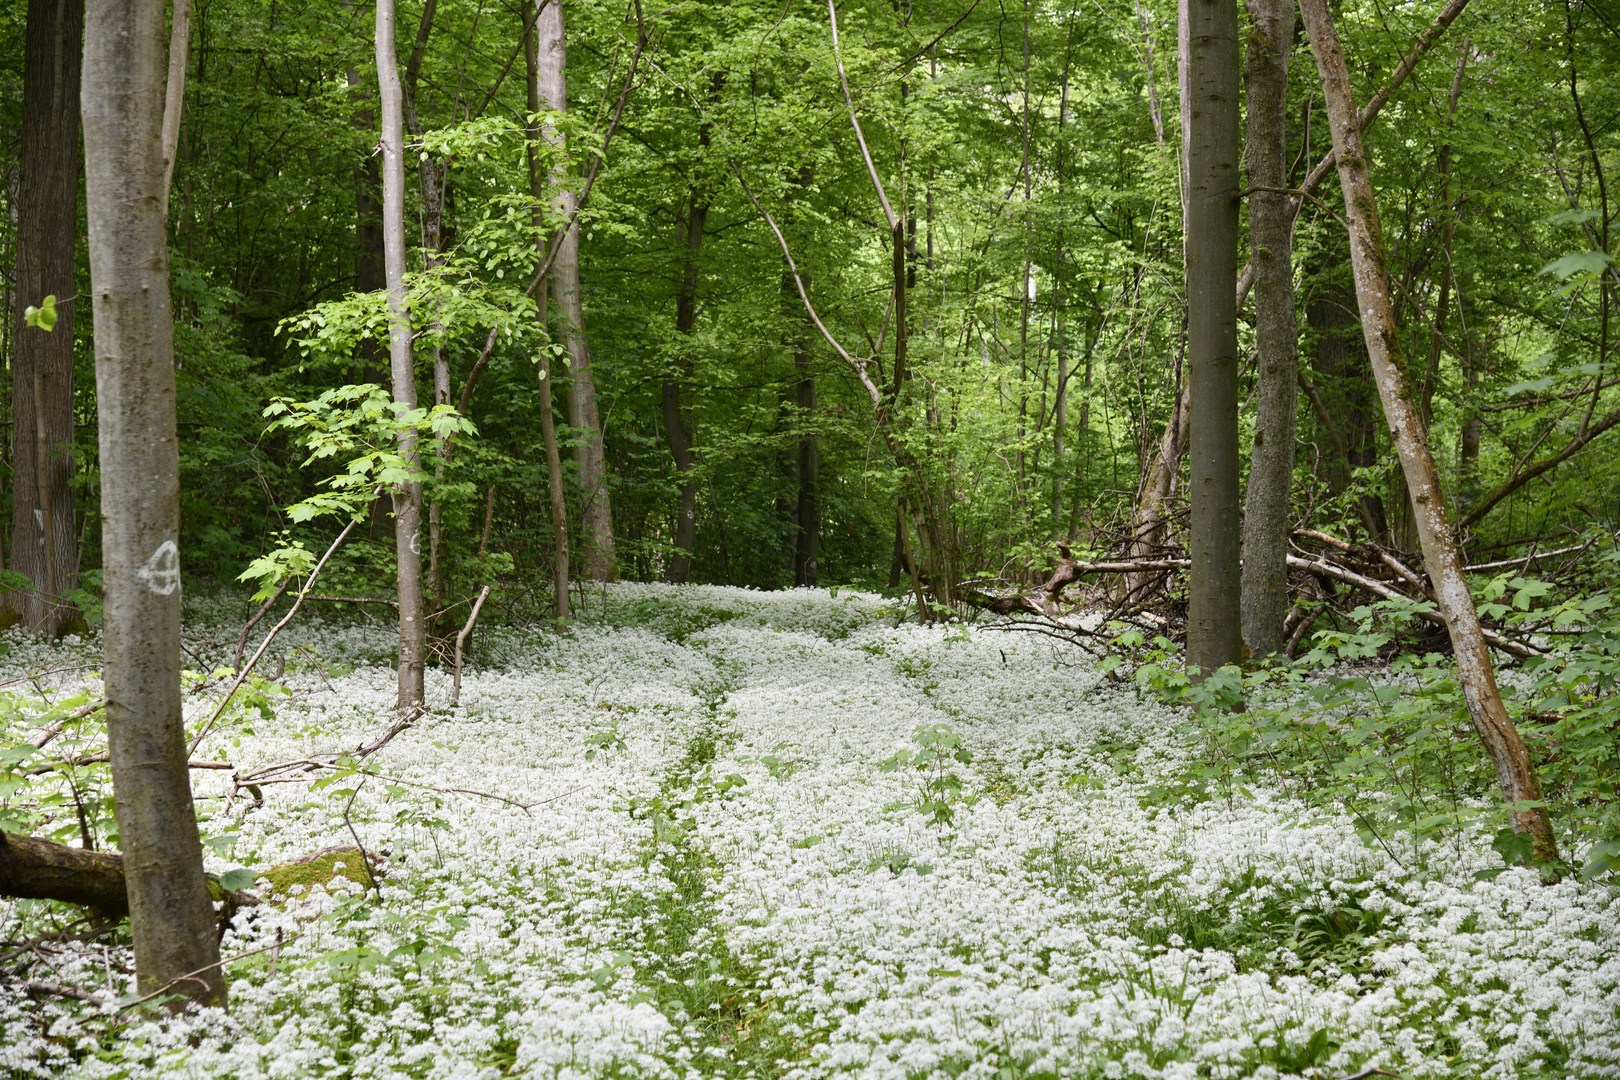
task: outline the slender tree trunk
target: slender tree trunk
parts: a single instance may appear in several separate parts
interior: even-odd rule
[[[1332,132],[1349,228],[1356,292],[1361,308],[1364,334],[1386,417],[1417,512],[1417,525],[1426,568],[1457,659],[1460,683],[1470,716],[1492,762],[1515,829],[1533,837],[1535,861],[1555,865],[1560,858],[1547,810],[1541,805],[1542,793],[1535,767],[1505,708],[1495,680],[1493,664],[1464,574],[1438,475],[1409,386],[1390,294],[1377,209],[1346,60],[1324,0],[1299,0],[1320,76]]]
[[[425,153],[418,156],[417,165],[424,272],[430,274],[443,264],[443,234],[448,161]],[[420,140],[424,131],[416,110],[416,97],[422,60],[433,29],[437,0],[427,0],[420,16],[417,35],[407,64],[402,89],[403,122],[413,139]],[[428,507],[428,564],[426,580],[434,611],[444,611],[447,606],[446,563],[442,549],[443,523],[442,499],[436,496]],[[452,405],[449,357],[442,343],[444,327],[437,309],[431,314],[433,399],[434,407]],[[452,441],[443,439],[436,450],[435,481],[441,485],[454,453]],[[438,632],[454,632],[447,626]]]
[[[1240,615],[1236,296],[1238,224],[1239,72],[1237,0],[1189,0],[1190,125],[1187,157],[1186,288],[1188,303],[1188,382],[1192,407],[1189,448],[1190,556],[1187,660],[1206,674],[1241,658]]]
[[[1181,458],[1189,443],[1190,383],[1183,375],[1182,364],[1185,353],[1185,317],[1182,344],[1176,359],[1176,387],[1170,417],[1146,469],[1133,514],[1130,551],[1133,558],[1146,558],[1160,541],[1164,520],[1164,505],[1172,493]],[[1188,217],[1187,162],[1191,132],[1190,43],[1189,0],[1177,0],[1177,69],[1180,133],[1178,172],[1183,223]],[[1135,602],[1145,601],[1153,576],[1126,575],[1125,584],[1128,596]],[[1154,109],[1155,135],[1162,152],[1167,146],[1166,132],[1157,109],[1156,96],[1150,96],[1150,108]],[[1148,76],[1151,85],[1154,74],[1150,63]],[[1139,11],[1139,17],[1145,25],[1145,16]]]
[[[1315,296],[1306,311],[1307,323],[1315,333],[1314,366],[1317,373],[1329,382],[1324,395],[1336,414],[1328,424],[1336,451],[1342,446],[1344,456],[1324,470],[1329,493],[1337,497],[1352,484],[1354,469],[1370,466],[1377,462],[1377,428],[1372,402],[1372,373],[1353,290],[1332,276],[1333,268],[1324,268]],[[1383,501],[1377,494],[1369,493],[1358,496],[1356,510],[1371,540],[1380,542],[1385,538],[1387,522]]]
[[[91,6],[85,28],[83,114],[92,301],[94,318],[103,510],[104,672],[109,749],[139,986],[148,991],[195,972],[172,988],[187,999],[224,1005],[226,998],[212,908],[203,871],[183,727],[180,670],[181,576],[179,548],[179,468],[161,136],[166,68],[164,0],[106,0]]]
[[[575,448],[582,495],[581,538],[585,551],[585,572],[595,581],[617,580],[610,500],[607,483],[605,450],[588,344],[583,319],[579,253],[580,230],[576,220],[560,235],[558,253],[551,270],[552,301],[557,305],[571,380],[567,397],[569,423],[583,432]],[[549,0],[539,11],[536,27],[538,38],[539,92],[548,110],[566,112],[566,42],[562,0]],[[563,220],[573,219],[579,197],[560,168],[551,175],[553,210]],[[560,131],[547,127],[542,136],[560,151],[566,139]]]
[[[555,425],[552,369],[555,358],[547,353],[540,358],[538,372],[540,385],[539,406],[543,445],[547,466],[548,501],[554,541],[553,581],[555,618],[559,627],[569,618],[570,553],[565,489]],[[542,263],[549,253],[546,235],[544,206],[548,191],[540,160],[542,130],[532,119],[526,126],[526,155],[530,193],[533,203],[538,257]],[[536,7],[535,24],[528,27],[525,46],[527,73],[527,110],[531,118],[540,112],[541,104],[538,47],[538,21],[542,6],[550,6],[551,0],[534,0]],[[550,342],[547,315],[547,282],[541,281],[536,290],[537,314],[543,341]]]
[[[1064,262],[1064,222],[1060,219],[1056,235],[1052,299],[1053,317],[1052,324],[1057,367],[1053,417],[1053,453],[1051,510],[1051,532],[1055,538],[1063,527],[1066,438],[1068,420],[1067,397],[1069,379],[1067,333],[1062,273]],[[1060,95],[1054,137],[1057,187],[1060,205],[1066,206],[1066,160],[1065,127],[1068,111],[1074,31],[1074,18],[1072,12],[1068,20],[1064,63],[1060,84]]]
[[[1469,303],[1472,281],[1459,282],[1459,305],[1464,315],[1463,346],[1463,388],[1460,396],[1464,419],[1460,429],[1458,463],[1458,496],[1459,510],[1466,510],[1470,502],[1477,500],[1480,491],[1479,468],[1481,424],[1479,409],[1479,392],[1484,356],[1481,339],[1471,315]]]
[[[1456,208],[1451,205],[1451,144],[1449,139],[1438,149],[1436,166],[1440,184],[1438,202],[1442,216],[1440,282],[1432,323],[1427,361],[1419,398],[1420,414],[1427,432],[1432,419],[1432,398],[1438,383],[1440,363],[1453,283],[1452,256],[1457,220]],[[1447,118],[1448,129],[1454,122],[1460,99],[1463,78],[1471,46],[1466,40],[1462,45],[1449,96]]]
[[[376,0],[375,52],[379,78],[383,206],[382,221],[393,400],[409,408],[417,407],[410,316],[407,307],[404,207],[404,140],[403,97],[395,47],[395,0]],[[424,698],[425,626],[420,539],[422,496],[421,482],[404,482],[393,491],[400,623],[400,648],[398,672],[398,708],[402,711],[422,705]],[[412,472],[420,472],[420,452],[414,435],[402,435],[398,448]]]
[[[817,584],[820,513],[819,482],[819,446],[813,426],[816,422],[816,384],[811,368],[812,359],[808,342],[802,331],[794,346],[794,362],[798,380],[796,384],[796,402],[800,429],[810,426],[813,430],[801,430],[797,449],[797,530],[794,561],[794,581],[796,586],[813,586]]]
[[[17,194],[17,237],[14,351],[12,355],[13,479],[12,568],[29,576],[32,589],[11,599],[30,632],[56,635],[69,623],[82,622],[75,608],[58,598],[76,585],[78,559],[75,529],[74,456],[74,377],[75,249],[77,230],[81,42],[85,21],[84,0],[30,0],[26,27],[21,152]],[[53,331],[26,327],[22,313],[27,306],[38,306],[47,294],[57,297],[58,322]]]
[[[1250,655],[1265,656],[1280,652],[1286,644],[1283,626],[1289,609],[1286,559],[1290,532],[1289,501],[1294,463],[1297,390],[1297,331],[1292,272],[1292,205],[1281,190],[1249,194],[1250,240],[1256,272],[1257,415],[1246,498],[1241,579],[1242,633]],[[1250,32],[1246,65],[1249,181],[1252,187],[1287,188],[1286,150],[1288,65],[1294,21],[1294,0],[1249,0]]]
[[[665,429],[680,480],[678,510],[674,540],[676,551],[667,573],[667,579],[674,583],[685,583],[690,579],[691,557],[695,542],[696,483],[693,474],[695,459],[690,418],[681,402],[681,380],[690,378],[693,371],[693,356],[687,350],[678,360],[678,377],[665,379],[662,388],[662,406]],[[696,182],[689,196],[688,215],[683,227],[683,272],[676,305],[676,330],[683,340],[691,338],[696,320],[697,260],[701,248],[708,207],[706,199]]]

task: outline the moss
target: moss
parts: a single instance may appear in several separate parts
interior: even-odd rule
[[[352,844],[325,849],[262,871],[258,876],[269,880],[269,887],[262,894],[266,900],[274,902],[288,897],[294,885],[302,885],[302,893],[316,885],[326,885],[340,877],[369,888],[371,880],[363,864],[365,857],[359,848]]]

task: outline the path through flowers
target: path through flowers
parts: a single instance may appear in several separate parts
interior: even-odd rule
[[[1098,674],[1083,652],[980,628],[900,626],[882,600],[866,595],[621,585],[588,597],[589,620],[566,639],[544,632],[492,632],[454,710],[445,678],[429,687],[438,710],[369,763],[385,776],[511,800],[350,775],[322,788],[285,783],[225,805],[226,775],[198,774],[208,834],[224,838],[209,868],[259,867],[352,838],[387,856],[380,898],[342,877],[240,923],[224,942],[232,976],[233,1013],[177,1024],[115,1022],[110,1005],[131,987],[98,950],[60,955],[50,978],[92,991],[102,1006],[0,989],[0,1067],[16,1074],[121,1077],[826,1077],[915,1078],[1344,1076],[1376,1065],[1403,1076],[1620,1075],[1620,912],[1607,889],[1568,883],[1545,889],[1520,870],[1476,882],[1474,871],[1501,863],[1484,840],[1416,850],[1365,843],[1345,818],[1319,818],[1265,790],[1189,799],[1184,719]],[[387,725],[393,689],[388,632],[308,621],[281,640],[291,696],[212,736],[198,753],[247,767],[349,749]],[[206,657],[234,638],[235,611],[198,611],[190,641]],[[53,668],[86,645],[14,651],[6,669]],[[0,902],[0,936],[16,937],[23,912]]]

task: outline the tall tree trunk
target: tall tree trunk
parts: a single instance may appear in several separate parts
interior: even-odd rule
[[[85,20],[84,0],[29,0],[25,47],[21,158],[18,178],[15,343],[12,359],[13,475],[12,568],[29,576],[31,589],[11,599],[30,632],[56,635],[70,622],[83,622],[74,607],[58,598],[75,587],[78,564],[74,488],[74,376],[75,248],[77,231],[81,41]],[[53,331],[26,327],[22,313],[48,295],[57,297],[58,323]]]
[[[94,318],[103,510],[104,674],[110,759],[139,985],[146,992],[188,975],[172,989],[193,1001],[225,1004],[226,994],[191,793],[180,681],[181,578],[179,549],[179,467],[161,133],[165,83],[164,0],[105,0],[91,6],[85,28],[83,114],[92,301]]]
[[[375,56],[378,69],[381,130],[379,148],[382,159],[382,220],[393,400],[409,408],[417,407],[410,318],[407,306],[404,207],[404,142],[403,97],[395,46],[396,0],[376,0]],[[393,491],[398,578],[400,641],[398,673],[398,708],[402,711],[422,705],[424,698],[425,620],[420,541],[422,490],[420,481],[406,481]],[[399,450],[412,472],[420,473],[420,451],[414,434],[400,437]]]
[[[1170,498],[1182,456],[1189,443],[1190,383],[1184,376],[1182,363],[1185,353],[1185,318],[1182,344],[1176,359],[1176,386],[1169,419],[1146,469],[1133,512],[1130,552],[1133,558],[1146,558],[1160,541],[1165,517],[1164,503]],[[1187,162],[1191,131],[1190,46],[1189,0],[1177,0],[1177,69],[1180,131],[1178,174],[1183,222],[1188,218]],[[1155,578],[1151,575],[1126,575],[1126,592],[1133,602],[1142,603]],[[1154,109],[1154,130],[1161,152],[1167,147],[1166,133],[1157,108],[1157,97],[1150,95],[1150,107]],[[1151,86],[1155,81],[1150,59],[1148,77]],[[1139,18],[1146,27],[1145,15],[1139,10]]]
[[[794,344],[794,364],[798,379],[796,386],[797,419],[801,429],[797,450],[797,529],[794,559],[794,582],[796,586],[813,586],[817,585],[820,516],[819,447],[814,429],[817,404],[815,379],[811,367],[812,358],[805,332],[801,331]]]
[[[1451,205],[1451,158],[1452,146],[1449,139],[1438,148],[1436,167],[1440,182],[1438,204],[1442,217],[1440,263],[1440,281],[1437,300],[1432,321],[1428,355],[1419,396],[1420,414],[1427,432],[1432,419],[1432,398],[1438,383],[1440,363],[1453,283],[1452,255],[1457,221],[1457,209]],[[1471,44],[1465,40],[1461,48],[1448,100],[1447,126],[1454,124]]]
[[[685,584],[690,578],[691,557],[695,542],[696,483],[693,474],[695,459],[690,418],[681,402],[681,380],[690,378],[693,371],[693,358],[687,346],[682,345],[683,353],[678,360],[679,374],[662,382],[662,406],[665,429],[680,480],[678,511],[674,541],[676,550],[667,573],[667,581]],[[708,207],[707,200],[696,181],[689,196],[688,215],[682,227],[683,269],[676,305],[676,330],[685,342],[694,333],[696,317],[697,259],[701,248]]]
[[[582,494],[581,533],[587,575],[595,581],[617,580],[611,512],[603,437],[587,339],[583,320],[579,252],[580,230],[575,215],[578,195],[560,168],[551,175],[553,207],[557,216],[572,222],[561,235],[551,272],[552,300],[557,305],[571,380],[567,397],[569,422],[583,433],[575,448]],[[538,13],[537,23],[540,94],[547,108],[556,112],[566,112],[566,43],[562,0],[549,0]],[[542,135],[560,151],[566,137],[557,129],[546,127]]]
[[[429,154],[418,155],[417,165],[424,272],[431,273],[443,264],[443,234],[448,161]],[[426,0],[420,16],[417,35],[406,67],[402,88],[403,123],[413,139],[420,141],[424,131],[416,109],[416,95],[424,52],[434,25],[437,0]],[[447,606],[444,554],[441,549],[443,526],[443,500],[436,496],[428,507],[428,550],[427,586],[434,610],[441,613]],[[452,405],[449,357],[441,342],[444,329],[438,310],[431,314],[433,400],[434,407]],[[442,440],[436,450],[435,481],[441,485],[454,454],[452,441]]]
[[[1555,865],[1560,859],[1535,767],[1505,708],[1495,680],[1493,664],[1464,574],[1438,475],[1409,386],[1390,294],[1377,209],[1346,60],[1324,0],[1299,0],[1320,76],[1331,127],[1349,228],[1356,292],[1361,308],[1364,335],[1385,414],[1417,512],[1417,523],[1426,568],[1457,659],[1459,679],[1470,716],[1492,762],[1515,829],[1532,837],[1536,861]]]
[[[1190,556],[1187,661],[1207,673],[1240,659],[1239,490],[1236,297],[1238,224],[1239,66],[1237,0],[1189,0],[1190,119],[1187,162],[1186,287],[1188,306],[1188,383],[1192,405],[1189,448]]]
[[[553,377],[554,357],[548,352],[540,358],[538,366],[540,388],[539,403],[543,448],[546,457],[548,500],[554,543],[553,578],[555,618],[559,628],[569,617],[570,556],[565,488],[554,419]],[[525,145],[530,195],[534,205],[533,220],[536,230],[537,257],[542,263],[549,254],[549,243],[544,226],[548,185],[540,163],[541,129],[532,119],[541,109],[538,16],[553,0],[533,0],[536,10],[534,20],[526,27],[527,109],[530,119],[525,128]],[[540,281],[536,290],[537,315],[543,341],[550,342],[547,315],[548,282]]]
[[[1280,189],[1249,194],[1250,240],[1256,272],[1257,415],[1246,498],[1241,579],[1242,634],[1249,654],[1266,657],[1285,647],[1284,623],[1289,609],[1286,559],[1290,532],[1289,501],[1294,464],[1297,390],[1297,331],[1292,273],[1292,206],[1288,195],[1286,143],[1288,66],[1294,22],[1294,0],[1249,0],[1250,31],[1247,62],[1247,143],[1250,186]]]
[[[1338,415],[1331,420],[1339,429],[1331,441],[1344,446],[1344,458],[1326,470],[1329,492],[1336,496],[1351,485],[1354,469],[1372,466],[1377,462],[1377,427],[1371,399],[1373,376],[1353,290],[1332,277],[1318,287],[1317,295],[1307,307],[1307,323],[1315,333],[1315,371],[1330,380],[1328,399]],[[1382,498],[1371,492],[1358,496],[1356,510],[1371,540],[1382,543],[1387,534],[1387,518]]]
[[[1458,463],[1458,500],[1460,510],[1466,510],[1470,503],[1477,500],[1480,492],[1479,469],[1481,422],[1479,408],[1479,389],[1484,361],[1484,349],[1470,309],[1472,281],[1458,281],[1458,300],[1464,316],[1463,349],[1463,388],[1460,396],[1464,419],[1460,429]],[[1607,286],[1599,283],[1606,290]]]

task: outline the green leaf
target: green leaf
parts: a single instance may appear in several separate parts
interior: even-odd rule
[[[1545,266],[1538,272],[1542,275],[1549,275],[1565,282],[1574,277],[1595,277],[1602,274],[1611,266],[1615,264],[1615,260],[1602,251],[1583,251],[1569,254]]]
[[[58,318],[55,307],[56,299],[55,295],[47,295],[42,301],[40,307],[29,306],[25,307],[25,321],[28,326],[38,328],[48,332],[53,330]]]
[[[243,868],[239,868],[227,872],[219,876],[219,882],[222,888],[233,892],[243,890],[251,887],[256,879],[254,872]]]

